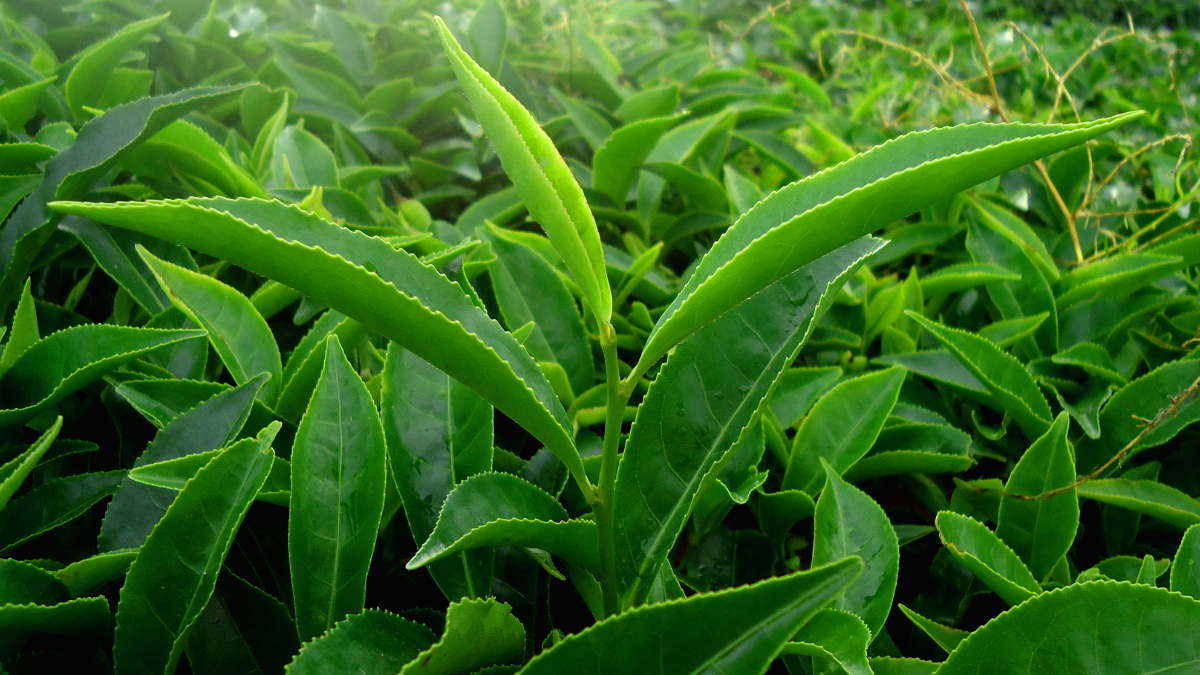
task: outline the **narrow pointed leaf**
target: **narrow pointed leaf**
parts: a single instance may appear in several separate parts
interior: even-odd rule
[[[661,137],[680,120],[676,117],[657,117],[633,122],[614,131],[594,154],[592,166],[594,188],[610,197],[619,206],[625,206],[630,189],[637,177],[641,165],[650,154]]]
[[[938,512],[935,522],[943,543],[959,561],[1010,605],[1017,605],[1041,592],[1040,587],[1030,571],[1012,549],[983,524],[972,518],[949,511]]]
[[[898,608],[911,622],[947,653],[951,653],[970,633],[966,631],[947,626],[922,616],[901,603]]]
[[[662,562],[671,551],[690,514],[701,483],[712,467],[736,442],[755,419],[783,371],[793,363],[803,343],[847,277],[882,243],[866,238],[837,251],[773,285],[680,345],[662,368],[640,406],[618,472],[614,501],[618,517],[615,527],[617,573],[625,607],[642,603]]]
[[[63,418],[59,415],[56,420],[33,445],[15,459],[0,467],[0,513],[2,511],[56,439],[62,427]]]
[[[75,475],[50,481],[13,500],[0,514],[0,554],[4,554],[36,536],[66,523],[83,514],[96,503],[115,493],[125,477],[123,470]]]
[[[436,525],[429,537],[407,565],[410,570],[466,549],[484,546],[520,546],[544,550],[594,572],[599,570],[599,553],[594,522],[580,520],[570,521],[566,510],[550,495],[518,477],[502,473],[486,473],[463,480],[446,498]]]
[[[893,367],[886,370],[868,374],[839,384],[819,399],[808,414],[797,433],[788,467],[784,476],[782,489],[801,489],[814,496],[820,491],[825,479],[822,460],[829,462],[839,476],[857,462],[870,450],[895,404],[906,373],[904,367]]]
[[[910,316],[933,335],[959,360],[962,365],[984,384],[1004,411],[1009,413],[1028,438],[1035,439],[1045,434],[1053,420],[1048,403],[1030,374],[1017,360],[986,339],[961,330],[947,327],[910,312]]]
[[[880,632],[889,613],[897,582],[900,558],[899,543],[894,530],[882,508],[867,494],[845,482],[826,461],[821,461],[828,479],[816,505],[813,541],[813,565],[818,566],[851,557],[860,557],[864,566],[862,574],[835,598],[832,607],[854,614],[864,621],[873,637]]]
[[[203,332],[194,330],[168,330],[100,325],[86,325],[61,330],[43,339],[27,350],[0,379],[0,428],[23,424],[67,396],[122,365],[156,349],[203,336]]]
[[[1049,499],[1023,500],[1009,495],[1035,496],[1071,485],[1076,481],[1073,453],[1067,440],[1069,424],[1067,415],[1061,412],[1048,431],[1028,448],[1009,476],[1001,502],[996,532],[1027,564],[1035,579],[1045,579],[1061,557],[1068,552],[1074,540],[1079,520],[1079,505],[1075,490],[1071,489]]]
[[[433,531],[446,498],[458,484],[470,477],[491,470],[494,436],[492,407],[476,394],[410,352],[392,343],[388,349],[383,379],[381,409],[390,466],[404,507],[404,512],[415,542],[422,545]],[[436,582],[451,599],[486,596],[491,590],[491,551],[460,552],[453,560],[431,563],[429,569]]]
[[[118,607],[113,652],[115,673],[121,674],[172,672],[182,653],[188,631],[205,606],[216,584],[216,577],[233,542],[234,535],[269,472],[273,455],[270,449],[277,427],[272,427],[255,439],[247,439],[235,444],[211,462],[185,487],[141,548],[126,577]]]
[[[83,107],[95,107],[100,100],[105,87],[116,68],[129,50],[168,16],[164,14],[130,24],[111,37],[90,47],[84,52],[66,80],[63,88],[72,113],[77,119],[87,117]]]
[[[0,378],[6,373],[23,353],[39,341],[41,337],[37,320],[35,304],[31,291],[31,280],[26,280],[12,323],[12,332],[0,353]]]
[[[787,641],[858,575],[863,564],[855,558],[833,564],[724,591],[694,595],[684,600],[648,605],[623,612],[568,638],[534,658],[520,673],[524,675],[546,675],[573,672],[641,672],[649,663],[658,675],[697,675],[711,673],[763,673]]]
[[[542,226],[582,290],[587,303],[600,321],[607,321],[611,314],[611,293],[607,280],[598,229],[582,190],[552,142],[530,113],[490,75],[465,53],[440,18],[436,18],[444,47],[460,83],[503,164],[506,172],[529,211],[531,218]]]
[[[1077,487],[1079,497],[1122,507],[1142,514],[1151,516],[1180,528],[1184,529],[1200,522],[1200,501],[1177,489],[1152,480],[1134,480],[1122,478],[1090,480]]]
[[[643,373],[675,344],[752,294],[835,248],[977,183],[1053,153],[1081,143],[1136,118],[1137,112],[1097,121],[1072,125],[998,124],[984,123],[912,133],[888,142],[825,171],[774,192],[736,222],[711,249],[655,327],[634,370]]]
[[[130,150],[188,112],[241,88],[236,86],[189,89],[166,95],[149,97],[112,109],[85,125],[71,146],[49,160],[42,182],[14,213],[0,233],[0,313],[7,308],[28,275],[37,254],[49,238],[61,216],[48,209],[47,204],[55,199],[79,199]]]
[[[581,461],[567,430],[570,425],[559,401],[536,363],[511,335],[479,309],[455,284],[405,251],[398,251],[382,241],[333,224],[291,206],[258,200],[194,199],[187,202],[147,202],[110,205],[76,203],[57,207],[112,225],[138,230],[221,258],[285,284],[379,332],[470,387],[548,446],[582,485],[586,485]]]
[[[375,406],[364,383],[347,360],[335,336],[329,339],[324,369],[296,435],[292,451],[288,547],[297,626],[302,642],[316,637],[347,616],[363,611],[367,577],[383,507],[386,455],[383,429]]]
[[[139,247],[138,252],[155,275],[175,306],[206,331],[210,342],[228,369],[235,382],[243,384],[261,373],[267,373],[271,376],[259,391],[259,398],[269,405],[274,403],[279,394],[282,366],[278,347],[270,329],[246,296],[216,279],[172,264],[157,258],[144,248]]]
[[[122,550],[98,554],[66,566],[54,574],[66,585],[71,597],[78,597],[89,594],[101,586],[124,575],[138,553],[138,549],[124,549]]]

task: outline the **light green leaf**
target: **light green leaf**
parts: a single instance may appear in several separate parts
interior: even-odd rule
[[[1017,605],[1040,593],[1041,589],[1033,575],[1013,550],[983,524],[972,518],[949,511],[940,511],[934,519],[942,542],[959,561],[1010,605]]]
[[[286,126],[275,139],[270,162],[271,179],[268,187],[281,188],[310,188],[316,186],[339,187],[337,164],[332,152],[317,137],[305,130],[294,126]]]
[[[0,379],[8,371],[21,355],[41,339],[37,318],[35,302],[31,292],[31,280],[26,280],[13,318],[11,335],[0,352]]]
[[[811,407],[842,375],[842,369],[836,366],[811,368],[792,368],[784,372],[770,398],[769,406],[782,428],[795,427],[808,412]]]
[[[699,675],[703,673],[762,673],[794,634],[858,576],[863,564],[857,559],[848,559],[830,565],[719,592],[697,594],[683,600],[647,605],[618,614],[566,639],[535,657],[522,671],[522,675],[559,675],[563,673],[593,671],[601,663],[615,672],[642,672],[650,663],[658,675]]]
[[[364,383],[345,357],[336,337],[330,337],[325,351],[325,367],[298,429],[292,450],[288,548],[297,627],[302,643],[320,635],[347,616],[360,613],[364,607],[367,576],[383,509],[386,453],[383,429],[373,401]]]
[[[608,321],[611,314],[611,292],[608,285],[598,230],[581,188],[549,138],[529,112],[491,76],[467,56],[440,18],[436,18],[446,52],[481,124],[495,148],[508,175],[529,211],[531,219],[541,224],[582,290],[586,303],[600,321]]]
[[[1186,672],[1195,668],[1200,647],[1200,601],[1149,586],[1103,581],[1073,585],[1043,594],[1005,612],[968,636],[938,669],[937,675],[955,675],[985,672],[1024,675],[1053,672],[1068,675],[1082,675],[1102,672],[1108,675],[1148,675],[1154,673]]]
[[[189,630],[206,605],[237,530],[255,496],[267,478],[274,454],[269,448],[279,426],[271,426],[256,438],[235,443],[198,473],[181,492],[141,548],[126,577],[118,605],[113,652],[115,672],[119,674],[172,672],[182,652]]]
[[[839,384],[819,399],[802,423],[796,435],[789,464],[783,480],[783,489],[801,489],[813,496],[820,491],[825,479],[825,473],[821,466],[822,459],[829,462],[839,476],[861,459],[873,445],[895,404],[906,373],[903,367],[893,367],[886,370],[871,373]]]
[[[639,168],[654,149],[660,138],[680,120],[676,117],[656,117],[633,122],[614,131],[594,154],[592,166],[594,188],[610,197],[619,206],[623,207],[628,200],[630,188],[638,176]]]
[[[943,295],[1001,281],[1011,281],[1021,279],[1019,275],[999,266],[988,263],[960,263],[939,268],[931,274],[920,279],[922,293],[927,296]]]
[[[897,582],[900,557],[899,543],[894,530],[884,511],[870,496],[842,480],[835,469],[823,458],[819,461],[827,476],[824,489],[816,504],[813,540],[813,565],[817,566],[851,557],[860,557],[864,566],[862,574],[836,597],[831,606],[862,618],[873,637],[881,631],[889,613]]]
[[[101,586],[124,575],[138,553],[138,549],[123,549],[116,551],[101,553],[71,564],[56,572],[55,576],[63,582],[73,598],[89,594]]]
[[[1069,419],[1066,413],[1060,413],[1045,435],[1035,441],[1025,452],[1009,476],[1001,502],[996,534],[1015,551],[1028,566],[1035,579],[1045,579],[1063,555],[1069,551],[1074,540],[1079,521],[1079,505],[1075,489],[1065,490],[1053,498],[1030,500],[1008,495],[1035,496],[1072,485],[1076,476],[1072,450],[1067,440]]]
[[[774,192],[735,223],[708,253],[656,325],[633,372],[643,374],[676,343],[754,293],[835,248],[990,177],[1010,171],[1033,160],[1080,143],[1136,118],[1138,112],[1089,123],[1073,125],[995,124],[982,123],[913,133],[886,143],[829,169]]]
[[[497,0],[486,0],[475,13],[468,27],[468,39],[476,62],[489,73],[495,77],[500,77],[507,40],[507,16]]]

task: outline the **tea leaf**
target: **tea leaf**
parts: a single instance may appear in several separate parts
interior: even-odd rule
[[[1017,605],[1040,593],[1041,589],[1033,575],[1016,554],[990,530],[977,520],[948,511],[938,512],[935,522],[943,543],[962,564],[1010,605]]]
[[[305,645],[285,670],[288,675],[313,675],[335,671],[350,671],[367,675],[394,675],[437,639],[426,626],[379,609],[370,609],[343,619],[327,632]]]

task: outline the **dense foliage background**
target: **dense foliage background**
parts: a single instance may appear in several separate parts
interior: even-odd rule
[[[982,3],[971,20],[958,2],[885,3],[587,0],[446,1],[4,0],[0,42],[0,214],[0,308],[7,331],[0,367],[0,664],[5,673],[160,670],[155,643],[179,659],[178,672],[280,672],[307,640],[364,604],[426,625],[446,653],[477,652],[481,660],[435,666],[447,674],[527,661],[603,615],[578,563],[531,546],[485,549],[492,573],[410,567],[456,482],[493,470],[519,476],[556,497],[562,520],[587,514],[587,502],[558,459],[519,424],[378,334],[294,290],[200,251],[47,207],[48,202],[244,197],[279,200],[410,252],[451,279],[526,347],[561,400],[588,472],[597,472],[605,419],[605,370],[597,322],[577,304],[583,292],[525,210],[446,58],[432,15],[440,15],[467,51],[532,113],[566,160],[600,225],[624,377],[662,314],[722,232],[767,194],[909,132],[979,121],[1080,122],[1140,110],[1148,114],[1088,143],[988,181],[885,227],[882,246],[846,281],[749,428],[699,488],[687,526],[667,558],[684,594],[721,590],[812,567],[821,539],[822,458],[846,480],[842,517],[892,525],[899,563],[882,572],[868,640],[791,652],[771,672],[933,672],[914,660],[941,661],[969,632],[1042,591],[1106,578],[1197,593],[1200,550],[1200,504],[1200,462],[1196,462],[1200,323],[1200,205],[1194,122],[1200,114],[1200,17],[1177,3]],[[361,421],[381,417],[390,457],[376,544],[359,548],[366,596],[318,616],[293,594],[298,554],[289,545],[289,472],[279,460],[230,512],[246,520],[223,531],[207,506],[166,510],[185,481],[223,446],[291,458],[291,448],[336,377],[365,384]],[[143,548],[176,514],[179,552],[202,523],[230,541],[194,553],[213,594],[187,636],[147,632],[125,598],[167,593],[174,577],[124,574],[161,563]],[[425,429],[446,471],[398,475],[397,446],[411,454],[424,396],[456,401],[450,415]],[[513,616],[467,616],[463,595],[507,602]],[[631,423],[657,367],[636,389],[623,422]],[[129,470],[176,459],[158,472]]]

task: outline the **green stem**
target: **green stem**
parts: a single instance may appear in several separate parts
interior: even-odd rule
[[[600,583],[602,591],[605,616],[612,616],[620,611],[619,597],[616,580],[615,561],[614,508],[613,501],[617,470],[619,446],[623,416],[629,395],[623,391],[620,375],[615,332],[610,324],[606,322],[601,327],[601,345],[605,361],[607,382],[607,403],[604,441],[597,502],[593,505],[598,533],[600,560]]]

